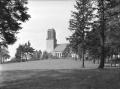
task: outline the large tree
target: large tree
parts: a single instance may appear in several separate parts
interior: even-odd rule
[[[89,58],[93,60],[94,60],[94,63],[96,59],[100,59],[100,43],[99,32],[97,28],[98,28],[96,23],[95,25],[94,23],[94,27],[93,25],[94,29],[93,27],[90,32],[87,34],[86,39],[86,47],[88,51],[89,55]]]
[[[120,17],[120,1],[118,0],[94,0],[95,2],[96,7],[97,7],[96,9],[97,13],[96,11],[96,16],[97,20],[93,22],[92,28],[91,32],[87,35],[87,45],[89,52],[89,54],[99,59],[100,57],[100,63],[99,68],[104,68],[104,64],[106,57],[111,56],[115,53],[116,55],[116,49],[117,51],[120,46],[120,42],[118,38],[119,38],[120,34],[120,19],[119,21]]]
[[[0,0],[0,42],[1,46],[3,44],[7,45],[12,44],[16,41],[16,35],[22,27],[21,28],[21,23],[24,22],[26,22],[30,17],[31,16],[27,13],[28,7],[27,9],[26,5],[28,1],[26,0]]]
[[[74,11],[72,17],[74,18],[70,20],[70,30],[74,31],[73,32],[72,36],[69,39],[73,49],[78,53],[79,51],[79,47],[82,51],[82,56],[84,53],[84,49],[86,49],[86,47],[89,54],[96,58],[100,58],[100,63],[99,68],[104,68],[104,64],[105,60],[106,57],[114,54],[116,50],[119,51],[120,43],[120,41],[116,38],[119,38],[120,32],[120,1],[118,0],[79,0],[75,3],[77,3],[75,7],[76,9],[75,13]],[[84,6],[88,5],[86,6],[88,7],[91,2],[93,3],[93,7],[89,8],[91,7],[87,8]],[[81,2],[86,3],[84,2],[90,1],[89,4],[81,5],[83,4],[79,2]],[[90,26],[91,29],[86,34],[86,30],[86,26],[88,30],[89,29]],[[94,16],[96,19],[92,21],[91,20],[92,16]],[[91,14],[93,10],[97,11],[94,13],[94,15]],[[89,24],[90,21],[92,23],[91,26]]]
[[[87,34],[90,30],[91,26],[89,25],[91,25],[91,21],[93,17],[93,15],[94,9],[92,4],[92,0],[77,0],[76,3],[76,5],[74,6],[76,10],[72,12],[72,19],[70,19],[70,24],[69,28],[72,32],[73,31],[72,37],[71,35],[69,39],[70,43],[70,44],[73,50],[74,51],[79,54],[79,56],[81,55],[83,61],[82,66],[83,68],[84,66],[84,62],[85,46],[86,41],[85,43],[86,38],[85,40]]]
[[[112,39],[114,38],[112,37],[116,37],[111,35],[110,36],[111,32],[113,35],[113,31],[114,33],[115,31],[114,35],[116,35],[118,33],[120,33],[120,32],[118,29],[120,28],[120,26],[117,24],[120,24],[119,21],[120,23],[119,19],[120,19],[119,13],[120,15],[120,9],[119,11],[120,7],[119,9],[120,1],[118,0],[99,0],[97,1],[98,3],[98,10],[99,18],[98,16],[99,20],[99,24],[100,22],[99,26],[100,30],[99,29],[100,44],[101,50],[100,48],[101,54],[101,58],[99,59],[101,59],[100,63],[99,68],[102,68],[103,70],[104,66],[104,65],[106,54],[105,55],[106,51],[105,50],[107,46],[107,44],[111,44],[110,41]],[[118,30],[119,31],[117,31],[115,32],[116,31],[114,30]],[[111,39],[107,39],[109,38],[111,37]],[[111,46],[113,46],[112,44]],[[108,34],[109,32],[109,35]],[[114,41],[115,43],[115,40]]]

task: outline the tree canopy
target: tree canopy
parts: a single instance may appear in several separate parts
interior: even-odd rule
[[[3,44],[7,45],[12,44],[17,40],[16,34],[18,33],[21,28],[22,30],[21,24],[22,22],[26,22],[30,17],[30,16],[27,12],[28,9],[26,5],[28,2],[27,0],[0,0],[0,42],[1,46]]]
[[[93,8],[91,0],[78,0],[76,1],[76,5],[74,5],[74,6],[76,10],[77,11],[73,11],[72,14],[72,19],[70,19],[69,24],[70,22],[69,28],[72,32],[73,31],[72,37],[71,35],[69,39],[70,43],[71,47],[72,45],[73,51],[75,51],[75,53],[79,54],[79,57],[81,54],[83,61],[83,68],[84,66],[84,61],[85,47],[86,41],[85,43],[86,38],[86,34],[90,31],[91,27],[91,21],[93,18],[93,16],[94,8]]]
[[[88,53],[89,51],[89,55],[95,57],[100,58],[101,61],[100,62],[99,68],[104,68],[104,62],[106,57],[111,55],[112,56],[115,52],[116,49],[118,53],[118,50],[120,46],[119,35],[120,37],[120,1],[118,0],[77,0],[76,3],[75,9],[76,9],[72,14],[73,19],[70,19],[70,30],[74,31],[73,32],[69,39],[71,46],[76,52],[77,54],[78,52],[78,51],[83,49],[87,50]],[[89,31],[86,31],[86,29],[89,29]],[[90,4],[90,3],[92,3],[92,7]],[[79,44],[80,50],[78,47]],[[90,5],[90,7],[88,6]],[[95,10],[95,14],[94,12]]]
[[[33,52],[34,54],[34,50],[31,46],[31,44],[28,40],[28,42],[22,45],[18,45],[20,46],[17,48],[15,56],[18,60],[18,61],[22,61],[23,59],[27,61],[29,56],[32,56]]]

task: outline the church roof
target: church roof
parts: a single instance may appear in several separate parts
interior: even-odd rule
[[[54,50],[54,52],[63,52],[67,46],[69,44],[58,44]]]

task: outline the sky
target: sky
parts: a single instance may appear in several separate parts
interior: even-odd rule
[[[22,28],[23,27],[17,35],[17,41],[14,45],[10,45],[8,49],[10,53],[11,57],[14,57],[16,50],[16,48],[20,45],[18,44],[23,44],[29,41],[31,42],[31,46],[35,49],[38,50],[42,50],[42,51],[46,50],[46,46],[47,30],[51,28],[54,28],[56,30],[56,34],[57,42],[60,43],[68,43],[68,41],[66,41],[66,38],[70,36],[71,34],[70,30],[68,29],[69,25],[69,20],[71,17],[71,12],[74,8],[75,0],[28,0],[28,4],[27,7],[29,8],[28,12],[31,16],[31,18],[27,22],[22,24]]]

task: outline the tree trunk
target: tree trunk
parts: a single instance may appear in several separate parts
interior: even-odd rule
[[[85,59],[84,54],[84,50],[83,48],[82,57],[82,67],[84,68],[85,67],[84,62],[84,57]]]
[[[105,19],[104,10],[105,12],[104,7],[104,0],[99,0],[100,12],[101,16],[100,21],[100,27],[101,27],[100,31],[100,35],[101,47],[101,51],[100,64],[98,68],[103,69],[104,68],[105,54],[104,47],[105,49],[105,37],[104,33],[105,29]]]
[[[104,53],[104,48],[102,48],[102,50],[101,55],[99,68],[102,69],[104,68],[105,57],[103,56],[105,56]]]
[[[93,61],[94,65],[96,63],[96,59],[94,57]]]
[[[27,59],[28,53],[25,54],[26,60],[27,62],[28,60],[27,61],[28,57]]]
[[[82,48],[82,53],[81,51],[80,53],[81,49],[80,45],[78,45],[78,52],[80,60],[82,59],[82,67],[84,68],[85,67],[84,64],[84,48]],[[81,56],[80,57],[80,55],[81,55]]]
[[[22,62],[22,54],[20,54],[20,62]]]
[[[0,57],[0,61],[2,65],[2,57]]]

